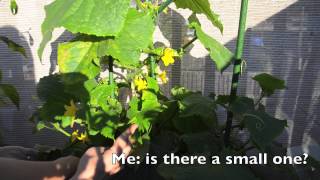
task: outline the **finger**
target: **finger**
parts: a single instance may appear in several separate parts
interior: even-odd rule
[[[130,153],[132,149],[132,147],[128,145],[129,146],[127,146],[122,149],[122,153],[126,155],[124,156],[127,157]]]
[[[123,167],[119,166],[113,169],[109,172],[109,175],[113,175],[119,172],[122,168]]]
[[[128,128],[128,132],[129,130],[130,135],[133,135],[137,129],[138,127],[138,125],[134,124],[132,125]]]
[[[115,141],[113,145],[113,147],[122,149],[127,146],[129,145],[131,146],[130,138],[130,134],[126,132],[121,134]]]
[[[128,137],[134,134],[136,130],[138,127],[138,125],[134,124],[132,125],[124,131],[121,135]]]
[[[88,149],[85,154],[88,156],[93,157],[98,156],[98,155],[103,153],[105,150],[105,148],[103,147],[92,147]]]
[[[99,153],[102,154],[106,151],[106,148],[104,147],[99,147],[97,148]]]

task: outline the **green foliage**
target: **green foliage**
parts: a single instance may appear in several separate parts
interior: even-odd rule
[[[219,15],[216,14],[211,10],[209,1],[207,0],[174,0],[175,3],[178,8],[189,9],[194,13],[197,14],[203,14],[211,21],[214,26],[218,28],[221,32],[222,34],[223,30],[223,26],[220,20],[219,19]]]
[[[243,122],[250,133],[250,137],[253,143],[255,143],[259,149],[263,150],[275,140],[282,133],[284,129],[287,125],[287,121],[277,119],[272,117],[264,112],[254,111],[256,112],[246,113],[243,116]]]
[[[250,138],[252,141],[259,149],[264,151],[266,147],[270,145],[283,131],[287,124],[286,120],[280,120],[270,116],[265,112],[260,110],[256,110],[254,103],[254,100],[246,97],[238,97],[232,104],[230,108],[233,113],[240,118],[241,122],[244,126],[250,133]]]
[[[78,72],[88,76],[89,79],[94,78],[98,75],[100,71],[100,67],[94,63],[94,59],[97,58],[97,53],[98,45],[100,44],[93,42],[87,42],[75,41],[77,42],[72,42],[60,44],[58,48],[58,61],[59,69],[61,73],[67,73]]]
[[[42,26],[43,39],[39,49],[40,58],[46,45],[50,41],[54,28],[63,27],[77,36],[72,41],[60,44],[58,48],[58,64],[60,72],[41,79],[38,85],[38,94],[43,103],[34,119],[37,131],[46,128],[62,133],[70,138],[68,151],[79,151],[75,144],[90,146],[110,145],[120,132],[131,124],[139,125],[134,137],[140,145],[147,146],[149,151],[157,154],[176,153],[181,155],[199,154],[224,156],[245,153],[248,144],[243,144],[237,136],[237,132],[245,130],[250,134],[249,144],[261,151],[265,151],[281,133],[286,125],[286,121],[279,120],[267,114],[260,100],[266,96],[270,96],[276,90],[285,88],[284,82],[266,74],[257,76],[253,79],[258,81],[264,93],[258,102],[246,97],[240,97],[231,102],[230,96],[220,95],[209,98],[197,92],[193,92],[182,87],[172,88],[170,97],[164,96],[159,84],[158,79],[165,83],[166,79],[166,72],[160,65],[161,60],[166,67],[172,64],[184,53],[184,47],[179,50],[175,50],[168,47],[154,47],[153,37],[158,15],[172,0],[159,4],[138,1],[138,7],[133,9],[130,5],[131,0],[103,0],[57,0],[46,6],[46,18]],[[209,52],[219,71],[226,69],[235,57],[229,50],[202,30],[196,14],[204,14],[222,33],[223,27],[217,15],[212,11],[208,0],[174,0],[178,8],[189,9],[193,12],[189,19],[190,23],[188,28],[195,30],[195,35]],[[215,166],[169,167],[160,164],[158,171],[164,177],[168,179],[192,179],[201,177],[201,179],[257,179],[247,166],[231,166],[219,165]],[[233,112],[240,125],[240,130],[235,132],[232,138],[232,147],[225,148],[222,137],[226,127],[223,122],[218,120],[216,111],[219,106]],[[128,102],[119,102],[123,88],[127,90]],[[121,68],[121,74],[113,72],[114,67]],[[147,58],[142,58],[142,53],[146,54]],[[107,78],[101,74],[108,74]]]
[[[38,53],[41,59],[44,48],[45,48],[46,44],[52,39],[52,33],[54,29],[59,27],[63,27],[73,33],[82,33],[91,35],[102,36],[115,36],[120,33],[121,30],[124,25],[129,8],[130,0],[121,0],[117,1],[111,0],[106,0],[102,1],[98,0],[57,0],[45,7],[46,13],[46,19],[42,25],[42,29],[43,39],[40,46]]]
[[[124,26],[115,39],[107,43],[106,54],[112,56],[113,58],[118,60],[119,64],[126,67],[128,66],[132,66],[136,67],[139,63],[140,54],[142,50],[146,49],[153,41],[153,34],[155,26],[153,21],[152,14],[147,12],[139,12],[134,9],[130,9],[127,16]]]
[[[204,46],[205,48],[209,50],[210,54],[210,56],[212,59],[216,64],[216,66],[219,71],[222,71],[228,67],[232,61],[233,57],[233,54],[224,46],[214,39],[203,32],[200,25],[194,22],[191,25],[191,27],[195,29],[196,33],[196,34],[198,38]]]
[[[223,147],[222,146],[222,141],[213,134],[207,131],[204,132],[197,133],[193,133],[183,134],[181,137],[181,141],[185,144],[188,151],[189,152],[203,154],[219,153]],[[198,145],[201,144],[201,146]]]
[[[215,111],[215,105],[214,101],[209,98],[205,97],[200,94],[196,93],[192,93],[192,94],[187,95],[182,99],[178,101],[180,112],[179,111],[179,116],[173,120],[173,122],[176,128],[181,132],[186,133],[190,133],[203,132],[203,131],[212,129],[217,126],[217,119]]]
[[[18,12],[18,6],[16,2],[16,0],[11,0],[10,3],[10,9],[13,15],[16,15]]]
[[[269,96],[273,94],[275,90],[281,90],[286,88],[285,83],[286,82],[273,76],[269,74],[264,73],[262,74],[256,75],[253,79],[258,82],[263,92],[266,96]]]

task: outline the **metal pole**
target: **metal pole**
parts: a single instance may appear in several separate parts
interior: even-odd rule
[[[232,81],[230,96],[230,100],[229,104],[230,104],[236,99],[238,86],[239,77],[241,72],[241,66],[243,51],[245,38],[246,24],[248,5],[248,0],[242,0],[241,6],[240,19],[239,23],[238,36],[236,50],[234,63]],[[232,127],[233,113],[230,111],[228,111],[227,118],[225,135],[224,136],[224,141],[226,146],[229,146],[230,140],[230,136]]]

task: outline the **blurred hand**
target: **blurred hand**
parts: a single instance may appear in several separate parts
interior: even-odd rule
[[[77,170],[76,174],[70,179],[75,180],[85,180],[100,179],[113,175],[117,173],[122,169],[120,163],[112,164],[112,154],[120,155],[123,153],[128,156],[132,148],[130,140],[130,136],[133,135],[137,128],[137,125],[132,125],[116,139],[112,147],[108,149],[104,147],[93,147],[87,150],[85,154],[81,158]]]

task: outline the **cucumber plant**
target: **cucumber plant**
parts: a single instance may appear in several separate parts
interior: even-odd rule
[[[218,15],[213,11],[208,0],[188,0],[146,1],[136,0],[133,7],[131,0],[56,0],[45,7],[46,17],[42,25],[42,31],[43,39],[37,52],[41,60],[46,44],[51,40],[53,32],[56,28],[62,27],[74,34],[74,38],[70,42],[61,43],[58,47],[58,59],[59,73],[48,76],[41,79],[38,86],[38,95],[44,104],[38,109],[36,121],[36,130],[46,128],[60,132],[69,137],[71,144],[84,144],[88,146],[95,146],[101,143],[112,142],[119,132],[130,124],[137,124],[139,127],[135,137],[139,144],[150,145],[148,150],[158,155],[171,152],[184,154],[204,153],[208,155],[243,154],[248,148],[249,144],[262,151],[266,151],[272,143],[283,131],[286,125],[286,121],[277,119],[267,114],[260,100],[273,94],[275,90],[285,89],[285,82],[267,74],[260,74],[253,78],[262,87],[262,94],[258,101],[245,97],[231,97],[235,100],[230,101],[231,96],[219,95],[211,97],[205,97],[198,93],[190,91],[182,87],[172,88],[171,97],[165,97],[159,85],[168,82],[166,70],[161,68],[170,66],[183,57],[186,48],[196,40],[200,41],[207,50],[218,71],[222,72],[234,61],[235,57],[231,51],[216,40],[204,32],[197,15],[202,14],[222,33],[223,27]],[[154,47],[153,36],[159,15],[164,12],[171,3],[175,4],[177,8],[188,9],[193,12],[189,19],[188,28],[194,30],[194,37],[191,41],[179,49],[174,49],[170,47]],[[243,143],[235,135],[230,137],[230,147],[224,144],[223,137],[226,127],[217,120],[216,109],[218,105],[232,112],[239,124],[231,129],[246,130],[251,135],[247,142]],[[179,172],[192,172],[200,176],[207,175],[218,178],[224,170],[214,167],[174,167],[169,169],[160,165],[159,172],[165,172],[164,176],[168,178],[182,178],[191,174]],[[247,167],[241,167],[232,175],[228,176],[229,179],[242,173],[244,179],[255,177]],[[119,101],[124,88],[127,92],[129,101],[124,102]],[[178,177],[174,176],[170,171],[177,172]],[[234,167],[224,167],[230,170]],[[121,70],[120,75],[117,69]]]

